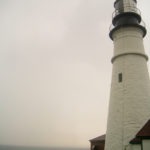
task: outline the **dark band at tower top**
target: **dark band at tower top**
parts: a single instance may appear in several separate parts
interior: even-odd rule
[[[112,25],[114,26],[112,30],[110,30],[110,38],[113,39],[112,34],[113,36],[113,32],[119,29],[119,28],[128,26],[132,27],[132,26],[140,28],[143,32],[143,38],[146,34],[146,30],[145,26],[141,24],[142,22],[140,10],[138,9],[136,5],[137,5],[137,1],[135,0],[126,1],[122,0],[117,0],[114,2],[114,6],[115,10],[113,14]]]

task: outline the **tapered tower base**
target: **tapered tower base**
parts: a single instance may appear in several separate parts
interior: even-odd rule
[[[147,63],[148,57],[145,55],[143,43],[143,32],[140,28],[136,27],[125,27],[119,29],[113,33],[114,49],[114,57],[112,58],[113,68],[112,79],[110,99],[108,123],[106,137],[105,150],[124,150],[128,146],[130,141],[134,138],[137,133],[150,118],[150,84],[148,71],[147,67]]]

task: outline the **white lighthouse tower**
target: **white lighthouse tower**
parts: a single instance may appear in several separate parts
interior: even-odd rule
[[[116,0],[114,4],[115,10],[112,21],[113,27],[110,31],[110,37],[113,41],[114,45],[114,55],[112,59],[113,68],[110,98],[108,119],[105,146],[105,150],[127,150],[127,149],[131,150],[130,146],[130,142],[135,136],[138,132],[150,118],[150,83],[147,65],[148,56],[146,55],[144,50],[143,39],[146,34],[146,30],[145,26],[141,24],[142,22],[141,16],[139,11],[136,6],[137,2],[136,0]]]

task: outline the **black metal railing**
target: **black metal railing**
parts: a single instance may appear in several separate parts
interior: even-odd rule
[[[130,12],[135,13],[139,15],[141,15],[141,14],[140,10],[136,7],[130,6],[125,6],[125,7],[117,9],[112,13],[112,18],[113,18],[120,14]]]
[[[138,24],[141,26],[145,28],[146,28],[146,25],[144,21],[142,19],[141,22]],[[109,31],[112,31],[115,27],[112,23],[109,28]]]

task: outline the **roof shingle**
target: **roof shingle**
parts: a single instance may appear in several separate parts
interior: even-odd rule
[[[146,138],[150,139],[150,120],[148,120],[148,121],[143,127],[137,134],[136,137],[142,138]]]

